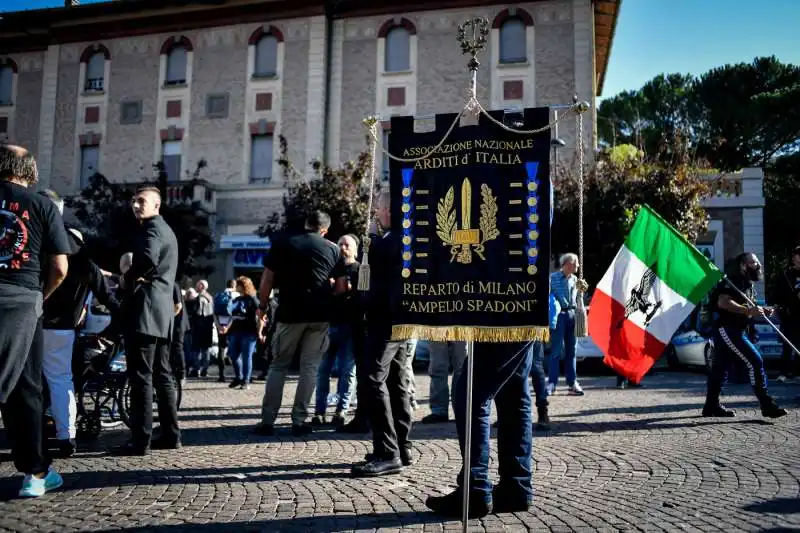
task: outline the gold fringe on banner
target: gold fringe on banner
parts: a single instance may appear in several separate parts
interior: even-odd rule
[[[494,343],[515,342],[527,342],[531,341],[548,342],[550,338],[549,328],[538,326],[504,327],[454,326],[394,325],[392,329],[392,340],[404,340],[413,338],[421,340],[440,342],[452,341],[471,342],[490,342]]]

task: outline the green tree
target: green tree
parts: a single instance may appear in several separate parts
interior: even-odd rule
[[[677,155],[668,161],[644,160],[638,157],[627,158],[620,162],[601,159],[588,174],[584,184],[584,275],[592,285],[596,285],[613,260],[624,240],[641,205],[648,204],[693,242],[707,229],[707,215],[700,202],[709,192],[700,176],[702,171],[690,162],[685,151],[670,148]],[[578,184],[573,172],[566,171],[554,176],[555,210],[552,231],[553,253],[558,254],[578,251]]]
[[[800,203],[800,151],[796,153],[776,159],[765,172],[764,191],[766,202],[764,212],[765,258],[767,274],[770,278],[767,286],[774,287],[774,279],[787,265],[791,250],[796,246],[800,245],[800,219],[792,215]]]
[[[774,57],[760,57],[749,63],[742,63],[716,68],[701,76],[696,82],[693,90],[696,103],[696,123],[699,131],[698,140],[698,154],[706,158],[719,168],[725,170],[734,170],[748,166],[766,167],[771,159],[777,155],[789,153],[800,150],[800,67],[782,63]]]
[[[328,234],[328,238],[335,241],[344,234],[354,234],[360,238],[366,230],[369,217],[368,204],[371,192],[369,184],[372,167],[372,156],[368,150],[360,153],[355,161],[349,161],[336,168],[317,161],[311,162],[314,173],[311,179],[305,179],[292,165],[287,156],[287,141],[282,135],[279,139],[281,156],[278,161],[289,184],[287,193],[283,197],[283,213],[273,213],[257,232],[262,236],[267,236],[276,232],[301,232],[307,215],[314,211],[321,210],[329,214],[332,222]]]
[[[601,141],[606,145],[631,144],[652,156],[674,147],[677,136],[686,141],[691,141],[692,125],[691,108],[691,94],[694,78],[690,75],[673,74],[667,75],[662,74],[647,82],[641,89],[634,91],[627,91],[603,101],[598,110],[598,130]]]
[[[131,236],[135,234],[136,223],[130,205],[135,189],[143,184],[151,184],[160,188],[163,200],[161,214],[175,234],[179,245],[179,258],[178,277],[206,276],[214,270],[203,260],[212,258],[213,242],[209,216],[196,202],[171,203],[166,201],[168,180],[162,163],[153,164],[156,178],[142,178],[141,183],[114,183],[98,172],[90,178],[90,183],[79,196],[68,199],[67,205],[74,210],[74,214],[79,222],[79,229],[84,233],[90,254],[101,267],[111,271],[117,271],[120,256],[131,249]],[[191,198],[192,191],[206,165],[202,160],[193,173],[186,172],[188,180],[179,183],[183,188],[182,197]]]

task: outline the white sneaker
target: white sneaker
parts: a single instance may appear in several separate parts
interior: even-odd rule
[[[776,381],[779,383],[785,383],[789,380],[788,379],[785,375],[779,375],[779,376]]]
[[[54,469],[49,468],[45,477],[41,478],[37,478],[29,474],[24,477],[22,486],[19,492],[19,497],[38,497],[42,496],[47,492],[60,488],[63,484],[63,479]]]
[[[573,385],[569,387],[569,394],[571,395],[582,396],[585,394],[583,390],[577,381],[573,384]]]
[[[556,386],[554,383],[548,383],[547,386],[547,392],[548,396],[553,395],[555,394]]]

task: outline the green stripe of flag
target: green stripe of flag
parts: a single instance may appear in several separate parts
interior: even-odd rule
[[[647,266],[653,270],[657,276],[673,290],[693,303],[698,304],[723,276],[719,269],[682,235],[648,206],[643,206],[624,245]]]

